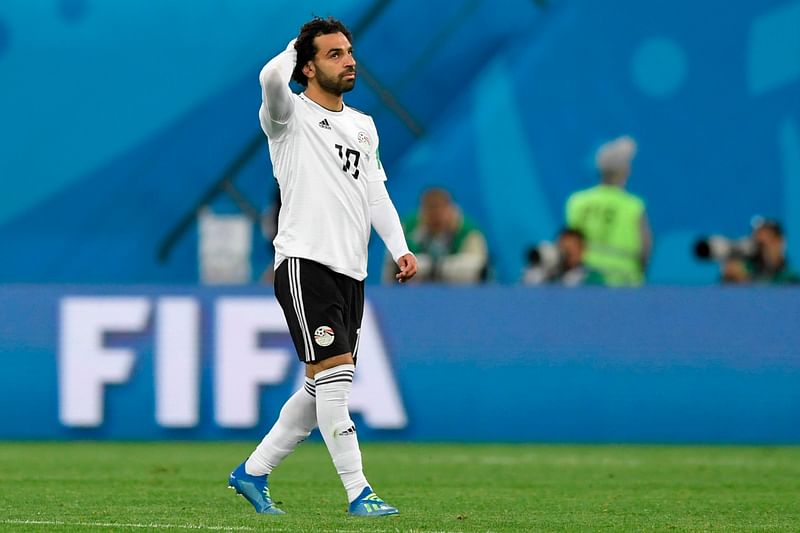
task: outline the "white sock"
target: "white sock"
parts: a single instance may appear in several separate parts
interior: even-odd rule
[[[352,502],[368,484],[363,472],[362,461],[354,424],[349,415],[348,403],[355,365],[345,364],[319,372],[315,377],[317,399],[316,406],[319,427],[336,469],[347,492],[348,501]]]
[[[270,474],[275,467],[301,442],[306,439],[317,424],[315,389],[314,380],[307,377],[304,387],[295,392],[283,406],[276,422],[247,460],[245,464],[245,470],[247,474],[254,475]]]

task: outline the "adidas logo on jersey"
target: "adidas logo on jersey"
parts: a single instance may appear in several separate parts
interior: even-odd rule
[[[318,123],[321,128],[331,130],[331,127],[328,122],[327,119],[324,119]]]

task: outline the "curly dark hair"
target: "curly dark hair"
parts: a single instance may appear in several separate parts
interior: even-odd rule
[[[303,25],[300,30],[296,41],[294,47],[297,52],[297,60],[295,68],[292,74],[292,79],[304,87],[308,85],[308,79],[302,70],[308,61],[312,60],[318,51],[313,43],[316,36],[337,33],[341,32],[352,44],[352,35],[345,25],[340,21],[331,17],[324,19],[320,17],[315,17]]]

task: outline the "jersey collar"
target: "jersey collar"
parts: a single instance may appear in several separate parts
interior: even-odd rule
[[[319,110],[329,114],[336,115],[341,115],[347,108],[346,104],[342,103],[342,110],[338,111],[331,110],[317,103],[305,95],[305,93],[299,93],[299,97],[304,101],[310,104],[315,107]]]

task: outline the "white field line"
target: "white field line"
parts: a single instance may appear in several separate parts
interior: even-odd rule
[[[213,530],[226,531],[254,531],[255,528],[244,526],[222,526],[183,524],[136,523],[94,522],[77,522],[50,520],[14,520],[2,519],[0,524],[13,525],[38,525],[80,527],[111,528],[113,527],[122,528],[161,529]]]
[[[196,524],[175,524],[141,523],[93,522],[77,522],[52,520],[8,519],[0,519],[0,525],[60,526],[71,527],[102,528],[133,528],[157,530],[162,529],[233,531],[256,531],[257,528],[245,526],[220,526]],[[404,530],[394,528],[390,529],[369,529],[375,533],[463,533],[456,531],[427,531],[414,529]],[[268,531],[292,533],[298,532],[296,528],[277,528],[270,526]],[[358,533],[364,530],[335,529],[336,533]]]

